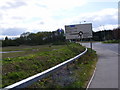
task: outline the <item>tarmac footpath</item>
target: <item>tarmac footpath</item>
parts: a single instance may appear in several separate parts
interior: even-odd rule
[[[98,61],[96,67],[95,73],[93,79],[91,81],[90,86],[89,84],[88,90],[89,90],[89,88],[107,88],[105,89],[110,88],[114,88],[115,90],[118,89],[118,57],[119,55],[113,51],[106,48],[106,49],[102,46],[101,48],[98,42],[97,44],[93,44],[93,49],[97,52],[98,56]],[[89,45],[87,44],[83,44],[85,43],[81,44],[87,47],[89,47]]]

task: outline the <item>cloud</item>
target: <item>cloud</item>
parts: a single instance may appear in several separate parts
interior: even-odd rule
[[[88,2],[118,2],[118,0],[88,0]]]
[[[1,4],[0,9],[6,10],[7,9],[17,8],[22,6],[26,5],[26,3],[22,1],[18,0],[14,0],[8,1],[10,0],[4,0],[6,1],[2,1],[2,6]]]
[[[86,2],[85,0],[84,1],[82,0],[74,0],[76,1],[72,0],[49,0],[51,1],[45,0],[41,0],[41,3],[39,4],[43,3],[41,4],[45,6],[49,9],[53,10],[57,10],[60,9],[58,10],[63,9],[69,9],[80,6],[84,5]]]
[[[107,25],[103,26],[105,25],[101,25],[92,29],[95,31],[96,33],[96,31],[109,30],[117,28],[119,26],[117,24],[113,25],[114,24],[109,24]]]
[[[117,9],[113,8],[104,9],[100,11],[88,13],[82,13],[82,14],[77,12],[77,14],[71,11],[75,9],[75,8],[79,8],[81,9],[83,5],[85,7],[87,4],[87,0],[0,0],[0,22],[0,28],[2,35],[6,35],[13,36],[21,34],[23,32],[27,31],[31,32],[44,31],[51,31],[55,30],[59,28],[64,28],[64,25],[71,24],[79,24],[80,22],[83,23],[83,21],[90,22],[94,23],[93,24],[94,30],[98,30],[98,27],[100,27],[100,25],[108,25],[110,28],[113,24],[115,26],[117,23],[117,13],[118,13]],[[72,14],[74,15],[71,15]]]
[[[59,12],[59,11],[63,10],[72,9],[72,8],[84,5],[86,2],[82,0],[75,0],[77,1],[71,0],[49,0],[51,1],[47,0],[10,0],[12,1],[6,0],[2,0],[0,1],[2,4],[0,6],[2,9],[0,9],[0,16],[3,16],[2,19],[1,23],[0,24],[1,24],[3,28],[12,28],[16,26],[20,26],[25,28],[23,24],[26,24],[27,27],[33,25],[33,23],[35,24],[39,22],[39,24],[43,24],[43,22],[47,24],[49,23],[53,23],[54,21],[54,16],[58,14]],[[4,10],[3,9],[3,8],[7,10],[6,11]]]
[[[5,35],[7,36],[3,35],[0,35],[0,40],[4,40],[6,36],[10,39],[14,39],[20,37],[20,35],[15,36],[11,36]]]
[[[1,35],[6,36],[6,35],[11,36],[16,36],[21,34],[26,31],[24,30],[26,29],[20,28],[9,28],[7,29],[0,29],[1,31]]]
[[[85,23],[93,23],[93,27],[96,28],[100,26],[101,25],[109,25],[107,27],[111,25],[116,26],[115,27],[115,29],[118,23],[118,9],[112,8],[106,8],[108,9],[104,9],[100,11],[96,12],[88,13],[80,14],[77,16],[71,19],[66,19],[65,21],[71,22],[68,24],[77,24],[84,23],[84,21],[87,21]],[[111,27],[112,30],[112,26]],[[95,28],[94,30],[96,30]]]

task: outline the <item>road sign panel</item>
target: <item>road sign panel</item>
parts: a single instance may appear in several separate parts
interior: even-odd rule
[[[90,24],[82,24],[70,25],[66,25],[65,27],[66,39],[78,39],[82,37],[83,38],[92,38],[92,23],[88,23]]]

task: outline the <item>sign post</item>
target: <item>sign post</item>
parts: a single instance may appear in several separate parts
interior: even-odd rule
[[[71,40],[76,40],[80,38],[80,41],[82,41],[82,38],[90,38],[90,42],[91,52],[92,50],[92,35],[93,37],[92,32],[92,23],[87,23],[89,24],[82,24],[70,25],[66,25],[65,28],[65,33],[66,39]]]
[[[92,38],[90,38],[90,43],[91,53],[92,51]]]

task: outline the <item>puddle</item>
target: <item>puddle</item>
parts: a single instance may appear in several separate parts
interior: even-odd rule
[[[53,49],[53,51],[55,50],[59,50],[57,49]]]
[[[9,53],[20,52],[24,52],[22,51],[2,51],[4,52],[0,52],[1,53]]]

